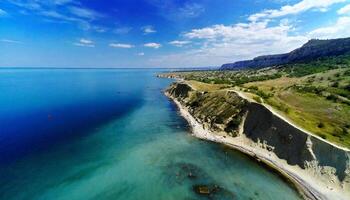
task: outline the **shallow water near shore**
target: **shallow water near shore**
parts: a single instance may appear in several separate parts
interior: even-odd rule
[[[108,69],[79,69],[69,70],[65,69],[49,70],[27,69],[8,69],[0,71],[0,86],[1,90],[0,99],[0,199],[70,199],[243,199],[300,199],[299,195],[279,177],[252,160],[237,152],[228,150],[220,145],[196,139],[190,135],[186,121],[178,115],[176,106],[162,94],[162,90],[168,86],[172,80],[155,78],[155,74],[163,70],[127,69],[112,70]],[[200,186],[213,192],[210,196],[196,193]]]

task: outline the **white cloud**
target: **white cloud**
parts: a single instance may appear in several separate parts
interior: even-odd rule
[[[145,0],[152,5],[157,8],[156,12],[161,16],[169,20],[174,21],[185,20],[198,17],[205,12],[205,6],[204,6],[196,1],[192,0],[190,1],[166,0]]]
[[[85,39],[83,38],[79,40],[80,43],[87,44],[91,44],[95,43],[91,40]]]
[[[103,33],[107,32],[108,28],[97,26],[90,26],[91,29],[94,30],[99,33]]]
[[[53,0],[53,3],[57,5],[62,5],[74,2],[74,0]]]
[[[132,48],[135,46],[130,44],[115,43],[110,43],[109,46],[115,48]]]
[[[249,44],[264,41],[278,41],[283,40],[289,38],[288,34],[294,27],[285,23],[281,23],[276,26],[269,26],[267,21],[264,22],[244,23],[240,23],[229,26],[221,25],[215,25],[208,27],[200,29],[194,29],[189,32],[185,33],[184,36],[190,39],[205,39],[209,41],[206,41],[212,43],[219,42],[233,42],[241,44]]]
[[[14,40],[8,39],[0,39],[0,42],[8,43],[21,44],[22,42]]]
[[[7,12],[1,9],[0,10],[0,16],[8,15],[7,14]]]
[[[143,52],[141,52],[136,55],[140,56],[144,56],[146,54]]]
[[[265,10],[262,12],[251,15],[248,19],[251,21],[257,21],[264,18],[273,18],[280,17],[293,14],[296,14],[307,11],[307,10],[316,9],[323,12],[327,10],[328,8],[334,4],[344,2],[348,0],[303,0],[293,5],[288,5],[284,6],[279,9]]]
[[[260,55],[272,54],[288,52],[300,46],[309,39],[307,36],[293,35],[294,27],[285,22],[279,24],[274,26],[269,26],[267,21],[263,22],[245,23],[240,23],[228,26],[222,25],[215,25],[198,29],[194,29],[184,34],[182,36],[195,43],[200,43],[201,47],[198,49],[193,49],[177,54],[170,54],[163,56],[157,56],[150,60],[152,65],[172,67],[203,66],[216,66],[224,63],[253,58]]]
[[[190,18],[197,17],[202,14],[205,10],[205,9],[202,5],[195,3],[187,3],[182,7],[180,7],[177,15],[181,18]]]
[[[95,45],[93,41],[88,39],[81,38],[78,42],[72,44],[76,45],[74,46],[89,47],[95,47]]]
[[[68,9],[72,14],[78,17],[84,18],[87,19],[94,20],[101,17],[103,16],[99,13],[93,10],[85,8],[73,6],[69,6]]]
[[[61,23],[63,22],[68,23],[74,23],[78,25],[78,27],[84,30],[93,30],[97,32],[104,32],[104,28],[95,28],[99,26],[92,25],[92,21],[102,18],[104,15],[96,11],[82,6],[78,0],[47,0],[43,1],[37,0],[8,0],[8,2],[18,7],[19,13],[29,15],[35,15],[42,16],[43,20],[52,22]]]
[[[71,17],[68,16],[60,13],[54,10],[50,10],[46,11],[45,10],[37,12],[39,14],[43,16],[44,16],[57,19],[62,20],[69,21],[73,21],[80,22],[81,20],[77,18]]]
[[[350,14],[350,4],[347,5],[337,11],[337,13],[341,15],[346,14]]]
[[[161,47],[162,45],[158,43],[148,43],[144,44],[144,47],[154,48],[157,49]]]
[[[326,39],[335,38],[350,37],[350,17],[346,16],[342,17],[339,17],[336,23],[333,24],[329,26],[319,28],[314,30],[309,33],[309,37],[313,38]]]
[[[183,46],[191,43],[191,41],[183,41],[175,40],[168,43],[177,47],[182,47]]]
[[[152,26],[148,25],[150,26],[145,26],[140,29],[144,32],[145,35],[153,33],[156,33],[156,31],[153,26]]]

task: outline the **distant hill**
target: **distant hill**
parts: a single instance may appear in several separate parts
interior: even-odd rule
[[[249,68],[260,68],[273,66],[278,65],[296,63],[302,62],[306,62],[320,58],[324,57],[337,56],[346,54],[350,54],[350,38],[342,38],[338,39],[322,40],[314,39],[310,40],[301,47],[290,52],[290,53],[271,55],[260,56],[255,58],[252,60],[239,61],[234,63],[228,63],[221,66],[220,70],[231,70]]]

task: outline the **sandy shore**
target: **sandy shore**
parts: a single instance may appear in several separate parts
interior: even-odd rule
[[[211,131],[204,128],[202,124],[197,121],[189,112],[190,111],[174,98],[166,94],[169,98],[173,100],[177,106],[181,115],[187,120],[192,129],[192,134],[198,138],[223,144],[228,146],[248,155],[254,157],[258,161],[264,163],[277,171],[291,182],[303,197],[305,199],[327,199],[332,200],[337,199],[342,200],[347,198],[349,191],[344,191],[335,183],[333,188],[329,185],[323,184],[320,180],[315,177],[310,175],[313,171],[304,170],[297,166],[288,165],[286,161],[279,158],[273,153],[263,148],[261,144],[256,143],[247,138],[242,134],[236,137],[229,137],[231,136],[211,132]]]

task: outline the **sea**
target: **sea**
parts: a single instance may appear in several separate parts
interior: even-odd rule
[[[222,145],[200,140],[192,136],[185,120],[179,115],[176,105],[162,93],[174,80],[159,78],[155,75],[169,69],[78,69],[2,68],[0,72],[0,200],[7,200],[120,200],[158,200],[223,199],[260,200],[276,199],[280,200],[301,199],[296,190],[275,173],[241,153],[230,149]]]

